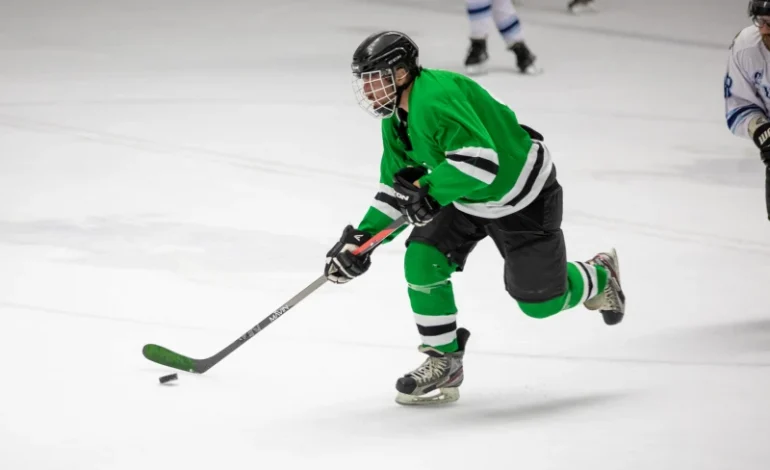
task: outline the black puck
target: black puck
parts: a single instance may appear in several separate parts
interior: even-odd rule
[[[164,376],[163,376],[159,378],[159,383],[164,384],[168,382],[173,381],[178,379],[178,377],[176,373],[168,375]]]

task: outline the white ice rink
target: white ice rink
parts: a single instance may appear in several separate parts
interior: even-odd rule
[[[770,231],[764,207],[764,169],[752,142],[732,137],[723,121],[722,84],[729,42],[748,22],[744,0],[598,0],[601,13],[577,18],[564,13],[566,0],[521,0],[519,7],[527,40],[546,72],[540,77],[519,76],[499,37],[490,37],[492,72],[478,80],[515,110],[520,120],[545,134],[565,189],[565,228],[569,259],[582,260],[614,245],[618,249],[629,304],[625,322],[612,328],[581,307],[542,321],[524,316],[503,289],[502,263],[491,241],[483,242],[455,282],[461,323],[472,331],[461,401],[445,408],[404,408],[394,404],[394,380],[423,361],[402,275],[403,238],[378,250],[370,273],[345,287],[326,285],[204,376],[181,373],[175,385],[159,386],[157,378],[172,371],[143,359],[141,347],[151,341],[195,357],[211,356],[321,274],[324,256],[347,222],[358,223],[376,190],[380,150],[379,123],[358,109],[350,88],[349,60],[361,39],[380,29],[401,29],[418,41],[423,66],[459,70],[468,44],[463,0],[72,0],[5,0],[0,8],[0,412],[0,470],[278,469],[765,470],[770,467]]]

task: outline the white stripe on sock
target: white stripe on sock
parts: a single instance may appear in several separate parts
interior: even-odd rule
[[[588,284],[588,279],[585,271],[581,267],[581,263],[577,262],[573,262],[582,279],[583,283],[583,290],[579,304],[583,303],[589,298],[588,293],[589,293]]]
[[[598,277],[596,267],[592,265],[588,265],[584,263],[582,263],[586,266],[591,277],[593,289],[589,294],[588,298],[591,298],[599,294]]]
[[[434,336],[421,336],[423,344],[434,347],[447,345],[453,342],[456,338],[456,331],[457,330],[440,335]]]
[[[599,293],[598,288],[598,276],[595,267],[589,264],[581,262],[575,262],[581,272],[581,274],[586,282],[584,289],[584,299],[580,302],[583,302],[593,297]],[[587,283],[586,274],[587,272],[591,282],[591,284]]]
[[[456,321],[457,314],[445,315],[434,315],[436,316],[418,314],[414,313],[415,321],[418,325],[429,327],[450,324]]]

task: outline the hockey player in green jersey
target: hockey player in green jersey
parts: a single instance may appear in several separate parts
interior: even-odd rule
[[[428,357],[422,365],[397,380],[398,402],[402,404],[440,403],[457,400],[463,377],[462,359],[470,332],[457,326],[457,309],[450,279],[454,272],[461,271],[474,246],[489,235],[505,261],[504,279],[507,290],[524,313],[535,318],[545,318],[581,304],[592,310],[600,310],[606,324],[613,325],[622,321],[626,301],[620,283],[618,257],[613,249],[585,262],[567,262],[562,228],[562,190],[556,178],[556,170],[540,133],[518,123],[515,113],[471,79],[452,72],[421,68],[416,44],[406,35],[393,31],[373,34],[361,43],[353,55],[354,88],[360,105],[371,114],[382,119],[383,148],[379,192],[358,227],[346,226],[340,239],[327,254],[325,274],[330,281],[342,284],[364,273],[372,263],[369,255],[353,256],[350,252],[402,215],[414,227],[406,242],[405,274],[410,302],[422,341],[420,348]]]

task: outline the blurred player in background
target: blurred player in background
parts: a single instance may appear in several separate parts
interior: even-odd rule
[[[770,52],[770,0],[749,0],[749,15],[755,24],[744,29],[735,37],[731,46],[724,86],[727,125],[734,135],[752,139],[760,151],[760,157],[766,167],[765,196],[768,216],[770,220],[770,121],[767,116],[770,105],[770,82],[767,75]]]
[[[470,23],[470,39],[471,43],[465,61],[466,74],[475,75],[486,72],[486,64],[489,58],[486,39],[489,33],[494,25],[510,51],[514,53],[519,71],[526,74],[537,74],[543,71],[536,65],[536,57],[529,49],[524,40],[521,23],[512,0],[466,0],[467,11]],[[594,0],[570,0],[568,4],[569,11],[575,14],[594,9]]]
[[[466,0],[467,10],[470,22],[470,39],[471,43],[465,61],[466,74],[474,75],[486,72],[486,66],[489,56],[487,50],[487,36],[493,24],[499,32],[508,48],[515,56],[518,69],[523,73],[530,74],[536,74],[541,71],[535,63],[536,57],[529,49],[525,43],[520,20],[511,0]]]

